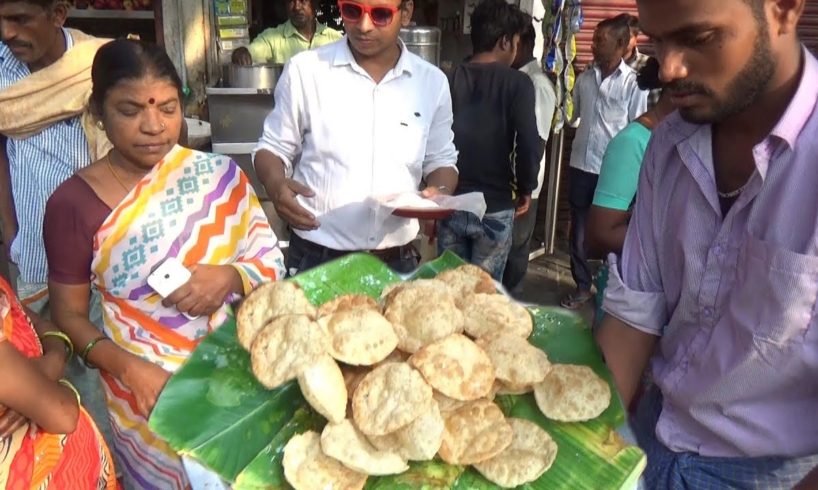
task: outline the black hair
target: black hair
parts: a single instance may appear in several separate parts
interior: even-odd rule
[[[159,46],[141,41],[129,39],[117,39],[102,46],[97,52],[93,63],[91,76],[92,82],[91,105],[100,114],[105,100],[109,91],[122,81],[139,79],[147,75],[151,75],[159,79],[167,80],[178,89],[180,101],[183,101],[182,83],[175,67],[165,51]]]
[[[649,57],[645,63],[638,72],[637,77],[637,82],[640,89],[646,91],[659,89],[663,88],[663,84],[660,78],[660,66],[658,60],[653,57]]]
[[[609,18],[602,21],[597,25],[597,29],[606,29],[610,34],[612,39],[622,46],[626,46],[630,43],[631,33],[628,19],[621,15],[615,17]]]
[[[639,20],[636,16],[626,13],[622,13],[612,18],[618,22],[625,22],[628,26],[632,36],[638,35],[640,32]]]
[[[524,14],[524,17],[526,24],[520,34],[520,45],[534,47],[536,40],[536,33],[532,21],[533,20],[531,16],[527,14]]]
[[[489,52],[493,50],[499,41],[505,38],[511,41],[514,35],[521,34],[525,26],[525,16],[519,7],[510,4],[505,0],[485,0],[478,4],[471,16],[471,40],[474,54]]]

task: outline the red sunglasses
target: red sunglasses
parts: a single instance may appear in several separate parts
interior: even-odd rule
[[[374,6],[364,5],[354,1],[348,0],[339,0],[338,5],[342,19],[346,22],[351,23],[357,23],[361,21],[365,14],[368,15],[373,24],[378,27],[385,27],[391,23],[395,14],[399,9],[399,7],[385,5],[379,6]]]

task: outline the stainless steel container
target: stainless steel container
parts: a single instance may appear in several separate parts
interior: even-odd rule
[[[225,66],[225,86],[232,88],[273,89],[274,89],[278,79],[282,73],[283,65],[275,64],[256,64],[247,66],[237,65],[232,63]]]
[[[428,62],[438,66],[440,59],[440,49],[441,31],[439,28],[430,26],[409,26],[400,30],[400,37],[409,50]]]
[[[250,153],[256,145],[262,133],[264,120],[274,107],[274,98],[271,89],[225,88],[207,87],[206,91],[209,110],[212,146],[213,152],[232,156],[249,177],[258,195],[263,198],[266,193],[255,175],[250,158]]]
[[[274,107],[274,98],[271,89],[222,88],[208,87],[206,91],[208,103],[213,144],[224,143],[256,143],[261,135],[264,120]]]

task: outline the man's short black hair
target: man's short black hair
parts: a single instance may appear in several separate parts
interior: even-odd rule
[[[474,55],[492,51],[499,41],[505,38],[512,41],[514,35],[521,34],[526,24],[523,12],[517,6],[509,4],[506,0],[485,0],[478,4],[471,16],[471,37]]]
[[[521,33],[520,34],[520,46],[534,46],[536,41],[536,34],[535,29],[532,22],[533,20],[531,16],[527,14],[524,14],[524,17],[526,24]]]
[[[631,32],[631,36],[637,36],[640,32],[639,20],[636,16],[626,13],[622,13],[612,18],[620,22],[626,22]]]
[[[604,29],[608,31],[612,39],[622,46],[627,46],[630,42],[631,36],[631,32],[628,19],[621,15],[610,18],[604,20],[597,25],[597,29]]]

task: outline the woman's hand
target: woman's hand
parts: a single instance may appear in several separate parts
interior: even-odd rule
[[[161,392],[171,375],[172,374],[153,363],[132,355],[132,359],[120,378],[121,382],[133,393],[136,400],[137,406],[142,415],[147,419],[152,411]]]
[[[66,358],[65,351],[61,344],[59,349],[47,352],[42,356],[33,360],[34,363],[41,372],[51,381],[56,381],[64,377],[64,373],[66,364]]]
[[[27,419],[18,413],[0,404],[0,438],[6,438],[10,436],[21,427],[28,423]]]
[[[189,281],[171,294],[162,302],[166,307],[174,306],[181,312],[195,317],[205,315],[211,315],[224,305],[229,293],[241,293],[243,289],[242,280],[237,270],[229,265],[207,265],[199,264],[190,268],[192,275]]]

